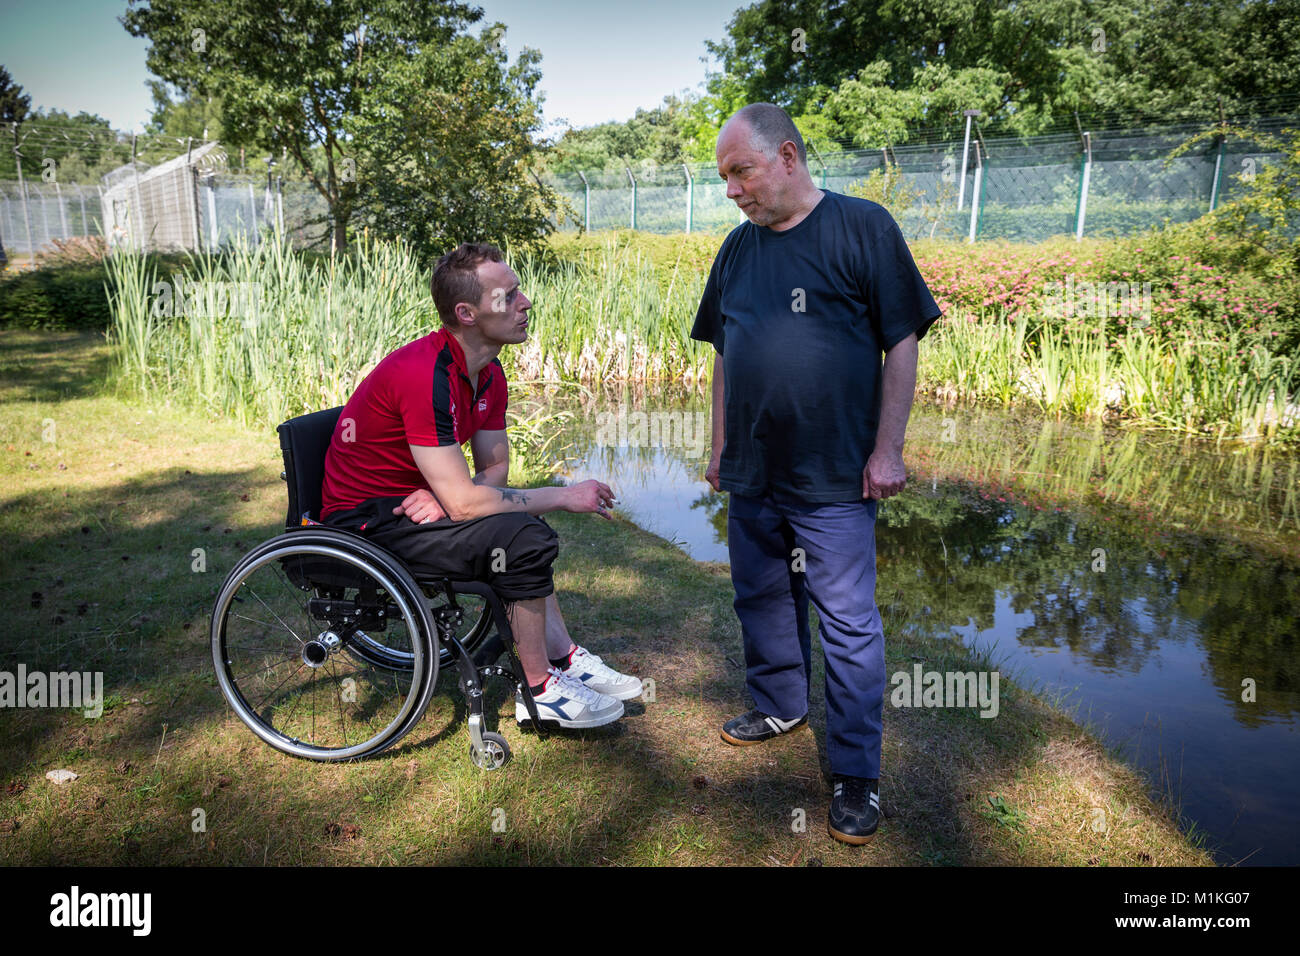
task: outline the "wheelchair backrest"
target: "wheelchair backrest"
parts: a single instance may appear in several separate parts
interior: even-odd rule
[[[290,419],[278,426],[288,494],[287,528],[300,527],[304,513],[313,520],[319,520],[320,514],[325,457],[343,406],[339,406]]]

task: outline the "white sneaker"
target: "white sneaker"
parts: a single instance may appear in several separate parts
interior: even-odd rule
[[[619,719],[625,712],[621,701],[593,690],[583,683],[552,666],[543,693],[533,696],[542,721],[554,722],[565,728],[586,728],[604,725]],[[516,697],[516,721],[521,723],[530,719],[521,692]]]
[[[629,700],[640,696],[643,690],[641,681],[636,677],[619,673],[603,663],[602,658],[589,652],[581,646],[576,646],[570,655],[569,665],[563,672],[567,675],[579,680],[592,690],[619,700]]]

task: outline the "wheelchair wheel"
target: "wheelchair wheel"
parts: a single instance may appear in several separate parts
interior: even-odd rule
[[[292,755],[319,760],[347,760],[374,755],[395,743],[420,718],[432,694],[439,667],[433,641],[434,630],[422,593],[405,569],[383,550],[351,535],[333,531],[307,530],[286,533],[254,548],[235,566],[220,590],[211,621],[213,660],[223,694],[242,721],[269,745]]]

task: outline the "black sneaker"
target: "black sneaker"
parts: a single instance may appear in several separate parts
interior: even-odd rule
[[[879,819],[879,803],[878,780],[842,775],[833,775],[833,795],[828,816],[828,831],[832,837],[842,842],[854,845],[862,845],[870,842],[877,828]]]
[[[753,745],[795,730],[807,724],[807,715],[794,719],[783,719],[765,714],[757,709],[753,709],[745,714],[728,721],[721,730],[721,738],[732,745]]]

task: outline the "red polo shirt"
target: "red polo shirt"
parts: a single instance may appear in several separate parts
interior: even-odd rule
[[[437,446],[463,443],[481,429],[493,431],[506,429],[507,388],[503,368],[495,359],[480,371],[476,388],[469,380],[463,350],[453,335],[445,327],[391,352],[367,375],[343,409],[326,454],[321,516],[355,507],[370,498],[408,494],[429,486],[413,460],[408,445]]]

